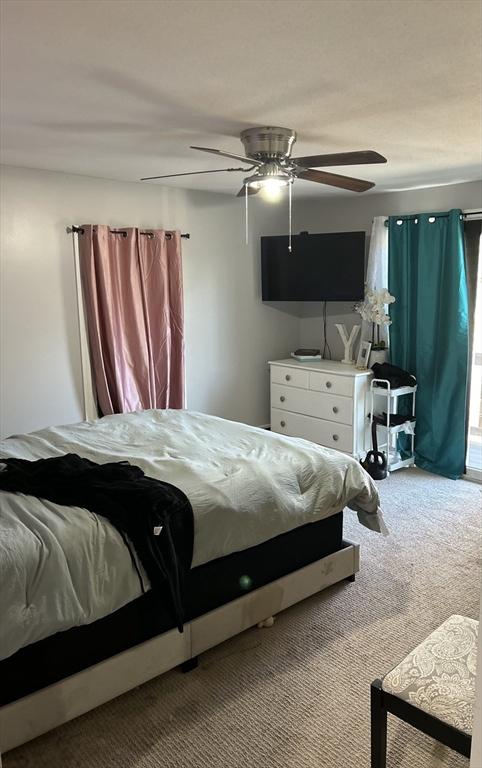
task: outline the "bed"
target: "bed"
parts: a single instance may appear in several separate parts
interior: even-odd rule
[[[378,532],[383,529],[376,486],[352,457],[301,440],[194,412],[174,410],[155,410],[119,415],[9,438],[2,444],[2,456],[34,460],[72,453],[99,463],[128,460],[152,477],[170,482],[186,493],[193,507],[195,532],[193,558],[186,591],[186,624],[179,634],[168,608],[155,601],[141,563],[134,564],[120,533],[105,519],[80,508],[75,510],[22,494],[3,493],[0,526],[0,606],[3,619],[0,625],[0,747],[5,751],[175,666],[190,661],[203,651],[336,581],[353,576],[358,569],[358,546],[342,541],[343,510],[347,505],[357,512],[360,522]]]

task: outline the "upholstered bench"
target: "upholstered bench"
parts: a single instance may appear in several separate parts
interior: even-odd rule
[[[453,615],[448,619],[381,680],[375,680],[371,686],[371,768],[386,768],[387,712],[394,715],[465,756],[470,756],[476,669],[478,621],[458,615]]]

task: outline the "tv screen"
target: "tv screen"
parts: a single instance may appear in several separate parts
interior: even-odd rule
[[[288,252],[288,236],[261,237],[262,280],[262,299],[266,301],[356,301],[364,298],[365,232],[344,232],[340,233],[304,234],[292,236],[292,251]]]

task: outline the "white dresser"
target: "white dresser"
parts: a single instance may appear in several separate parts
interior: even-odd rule
[[[351,454],[360,459],[369,447],[367,408],[369,399],[367,395],[372,372],[360,370],[340,362],[325,360],[310,362],[301,362],[289,358],[284,360],[270,361],[271,395],[271,430],[286,435],[304,438],[313,442]]]

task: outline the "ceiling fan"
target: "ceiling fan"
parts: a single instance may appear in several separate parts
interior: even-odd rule
[[[296,139],[296,132],[290,129],[279,127],[254,127],[241,131],[240,138],[244,146],[245,156],[205,147],[190,146],[193,149],[246,163],[249,167],[229,168],[145,177],[141,181],[220,172],[254,172],[243,180],[243,186],[236,196],[253,195],[262,190],[269,199],[277,199],[283,187],[290,186],[296,178],[357,192],[363,192],[375,186],[373,182],[314,169],[325,167],[350,165],[384,163],[388,161],[380,154],[372,150],[335,153],[292,158],[291,152]]]

